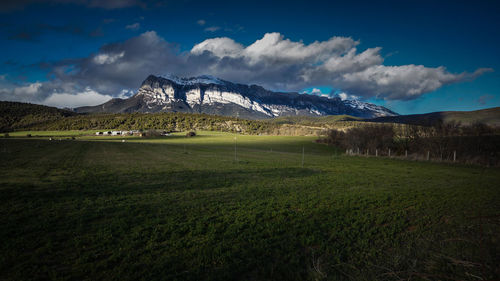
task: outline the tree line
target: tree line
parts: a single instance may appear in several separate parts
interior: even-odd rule
[[[364,126],[352,128],[344,131],[338,130],[330,130],[325,138],[317,141],[340,147],[349,153],[367,155],[406,157],[411,159],[451,161],[480,164],[490,166],[500,166],[500,136],[495,128],[479,123],[464,126],[457,122],[445,122],[439,121],[430,126],[406,125],[371,124]]]

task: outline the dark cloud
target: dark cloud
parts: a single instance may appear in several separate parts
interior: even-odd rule
[[[168,43],[157,35],[154,31],[149,31],[128,40],[124,42],[105,45],[96,53],[86,58],[80,59],[68,60],[50,64],[51,72],[55,79],[64,83],[73,83],[82,87],[90,87],[98,92],[113,95],[120,93],[122,89],[136,89],[147,76],[152,73],[164,73],[166,68],[172,70],[181,67],[181,59],[178,55],[176,46]]]
[[[10,40],[29,41],[38,41],[41,35],[46,32],[54,32],[70,34],[75,35],[88,35],[81,26],[72,24],[64,25],[53,25],[41,23],[27,25],[20,27],[15,31],[11,32],[11,34],[6,37]]]
[[[2,0],[0,7],[0,12],[9,12],[23,9],[33,4],[55,4],[76,5],[83,6],[91,8],[98,8],[110,10],[115,9],[127,8],[132,7],[137,7],[146,8],[150,6],[156,6],[165,1],[157,1],[135,0]]]

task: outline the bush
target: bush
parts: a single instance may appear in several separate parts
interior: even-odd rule
[[[147,130],[147,131],[143,133],[145,137],[157,137],[161,136],[161,133],[159,131],[153,130]]]
[[[25,135],[28,137],[32,137],[32,135],[30,134]]]
[[[351,149],[355,151],[358,149],[365,152],[367,149],[374,152],[376,149],[381,150],[386,150],[395,146],[394,138],[395,134],[392,126],[382,125],[370,125],[357,128],[352,128],[345,132],[336,130],[330,130],[325,141],[326,143],[345,149]]]
[[[7,138],[11,136],[7,133],[5,133],[4,136],[4,138]]]
[[[191,131],[187,133],[186,132],[186,137],[192,137],[196,136],[196,133],[192,131]]]

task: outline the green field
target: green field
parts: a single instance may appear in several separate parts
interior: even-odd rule
[[[12,132],[8,133],[10,137],[27,137],[25,136],[30,135],[33,137],[59,137],[78,136],[93,135],[99,130],[69,130],[67,131],[22,131]],[[99,131],[103,131],[105,130],[101,130]]]
[[[192,138],[185,138],[183,134],[151,139],[132,137],[96,137],[77,132],[57,132],[59,136],[76,136],[75,140],[47,140],[52,133],[42,132],[31,138],[21,137],[0,138],[0,280],[493,280],[500,277],[500,170],[496,168],[406,161],[393,159],[344,156],[333,148],[314,142],[315,137],[251,136],[203,132]]]

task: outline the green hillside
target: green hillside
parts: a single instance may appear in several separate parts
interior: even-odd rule
[[[464,125],[470,125],[474,123],[481,123],[492,126],[499,127],[500,125],[500,107],[486,109],[473,111],[451,111],[437,112],[424,114],[402,115],[398,116],[382,117],[371,119],[367,119],[366,121],[374,122],[395,123],[412,124],[417,125],[430,126],[437,122],[459,122]]]
[[[0,101],[0,132],[11,131],[21,129],[43,127],[52,122],[63,119],[63,118],[78,115],[71,111],[40,105],[26,103],[14,102]]]

